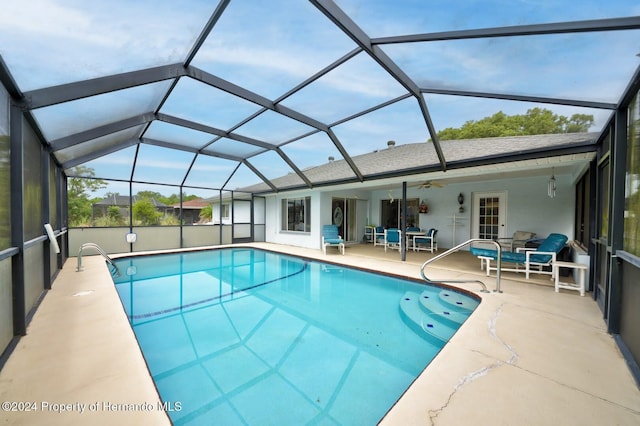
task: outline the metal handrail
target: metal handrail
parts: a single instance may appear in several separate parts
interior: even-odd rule
[[[82,270],[82,253],[85,248],[92,248],[96,250],[99,254],[103,256],[108,263],[113,266],[118,277],[120,274],[119,268],[117,266],[101,247],[94,243],[83,243],[78,252],[77,269],[78,272]]]
[[[502,292],[500,289],[501,263],[501,248],[500,244],[493,240],[483,239],[470,239],[424,262],[421,267],[420,271],[422,278],[430,284],[439,282],[452,283],[456,283],[477,282],[481,284],[483,288],[480,292],[488,293],[486,285],[481,280],[432,280],[426,277],[424,270],[427,265],[435,261],[447,256],[465,246],[475,242],[488,243],[492,243],[497,246],[496,285],[494,292]]]

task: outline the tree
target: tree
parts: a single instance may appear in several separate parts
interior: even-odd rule
[[[148,200],[154,199],[160,202],[163,197],[164,199],[163,195],[157,192],[151,191],[139,191],[136,195],[137,198],[146,199],[150,199]]]
[[[88,223],[91,217],[92,200],[89,197],[90,194],[106,187],[106,181],[94,178],[95,174],[94,169],[84,166],[76,166],[70,170],[69,175],[82,176],[86,177],[69,177],[67,184],[67,198],[68,206],[69,226],[78,226]]]
[[[152,191],[139,191],[136,195],[136,197],[141,198],[154,199],[166,205],[172,205],[176,204],[180,202],[180,198],[179,194],[172,194],[169,196],[165,196],[158,192]],[[183,192],[183,201],[187,201],[199,198],[197,195],[189,195]]]
[[[581,114],[573,114],[570,119],[566,126],[566,133],[573,133],[586,132],[593,125],[594,121],[593,115]]]
[[[509,116],[501,111],[477,121],[467,121],[459,128],[446,128],[437,133],[439,140],[468,139],[491,137],[514,136],[544,134],[567,133],[587,132],[594,122],[593,115],[575,114],[569,117],[558,115],[547,109],[539,108],[532,108],[522,115]]]
[[[138,221],[142,225],[157,225],[162,215],[162,213],[158,211],[153,203],[150,199],[144,198],[133,204],[133,217],[134,221]]]
[[[211,222],[212,220],[212,216],[213,212],[212,209],[212,205],[207,205],[201,209],[199,216],[201,222]]]
[[[107,209],[107,217],[112,221],[117,224],[120,224],[122,220],[122,215],[119,207],[115,206],[109,206]]]

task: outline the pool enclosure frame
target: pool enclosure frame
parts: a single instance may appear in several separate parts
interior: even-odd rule
[[[0,151],[9,153],[3,170],[7,171],[10,196],[0,203],[8,203],[8,218],[2,224],[10,233],[8,247],[0,247],[0,295],[0,369],[21,337],[26,334],[28,323],[68,258],[76,254],[70,252],[66,171],[75,166],[128,147],[144,144],[175,149],[197,155],[207,155],[205,150],[142,137],[128,139],[110,147],[92,151],[62,162],[55,154],[65,149],[136,126],[148,127],[151,123],[159,121],[200,131],[275,153],[290,168],[301,183],[280,188],[252,162],[251,156],[215,154],[216,157],[235,161],[251,170],[260,180],[260,186],[244,197],[225,186],[228,182],[217,182],[205,189],[219,192],[219,202],[228,193],[232,202],[250,202],[250,219],[233,221],[227,234],[226,225],[207,229],[218,237],[209,239],[210,245],[267,240],[264,229],[268,220],[266,198],[269,194],[337,187],[341,185],[373,183],[382,179],[435,171],[444,171],[537,157],[532,155],[513,154],[502,159],[474,158],[450,163],[444,154],[424,94],[452,95],[468,98],[487,98],[601,109],[611,112],[611,117],[600,133],[596,147],[597,154],[584,175],[578,178],[579,183],[587,186],[583,209],[588,211],[587,242],[592,264],[589,274],[593,295],[599,304],[610,333],[615,337],[636,379],[640,381],[640,285],[640,258],[624,250],[624,232],[627,196],[625,186],[628,147],[631,143],[629,109],[640,96],[640,67],[636,68],[619,101],[615,103],[420,86],[383,51],[381,47],[403,43],[535,35],[640,30],[640,17],[631,17],[465,30],[376,38],[371,38],[344,12],[329,0],[311,0],[312,4],[357,46],[354,50],[332,63],[279,98],[272,100],[223,79],[193,65],[192,61],[229,4],[228,0],[219,4],[182,62],[22,92],[5,60],[0,56],[0,120],[6,120],[9,133],[7,149]],[[288,142],[316,133],[326,134],[349,168],[351,175],[330,181],[315,182],[277,145],[238,134],[231,129],[221,129],[160,112],[160,108],[55,140],[47,140],[34,115],[35,110],[62,103],[161,81],[169,81],[172,89],[181,77],[187,77],[260,106],[260,112],[273,112],[311,127],[311,131]],[[399,170],[366,174],[334,131],[332,127],[405,99],[414,99],[438,158],[438,165],[426,165],[420,170]],[[332,123],[325,123],[283,105],[282,101],[333,70],[359,53],[364,53],[406,90],[405,94]],[[171,248],[207,245],[197,239],[189,240],[203,227],[182,225],[149,229],[133,226],[130,219],[128,226],[116,231],[122,236],[116,250],[134,251],[123,238],[127,232],[152,233],[159,232],[172,234]],[[57,253],[43,228],[50,223],[61,251]],[[555,153],[584,151],[585,147],[556,149]],[[182,192],[186,176],[179,185],[170,185]],[[256,219],[256,205],[265,212]],[[137,250],[163,247],[136,246]],[[135,181],[132,176],[128,183],[152,183]],[[604,212],[609,222],[602,222]]]

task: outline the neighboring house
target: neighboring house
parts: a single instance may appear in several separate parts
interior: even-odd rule
[[[116,195],[112,195],[92,205],[92,218],[96,218],[106,216],[109,208],[114,206],[119,208],[121,217],[129,217],[129,207],[137,202],[140,198],[134,195],[131,201],[129,196]],[[156,208],[156,209],[164,214],[166,213],[173,214],[173,207],[160,202],[154,199],[150,199]]]
[[[193,224],[201,222],[200,214],[203,208],[211,204],[203,199],[193,199],[195,200],[184,201],[182,204],[182,218],[184,224]],[[175,217],[179,217],[180,213],[180,203],[172,205]]]
[[[208,204],[212,204],[212,218],[210,224],[217,224],[230,225],[232,222],[232,213],[231,204],[232,202],[230,193],[226,193],[220,200],[220,197],[212,197],[207,199]],[[250,218],[250,205],[246,203],[241,206],[236,206],[236,215],[243,211],[242,216],[248,215]]]

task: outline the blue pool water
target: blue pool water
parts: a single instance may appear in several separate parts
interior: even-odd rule
[[[160,395],[174,424],[267,425],[374,425],[379,421],[438,352],[479,303],[476,299],[449,289],[425,285],[384,275],[254,249],[235,248],[124,258],[116,260],[121,275],[113,279]]]

